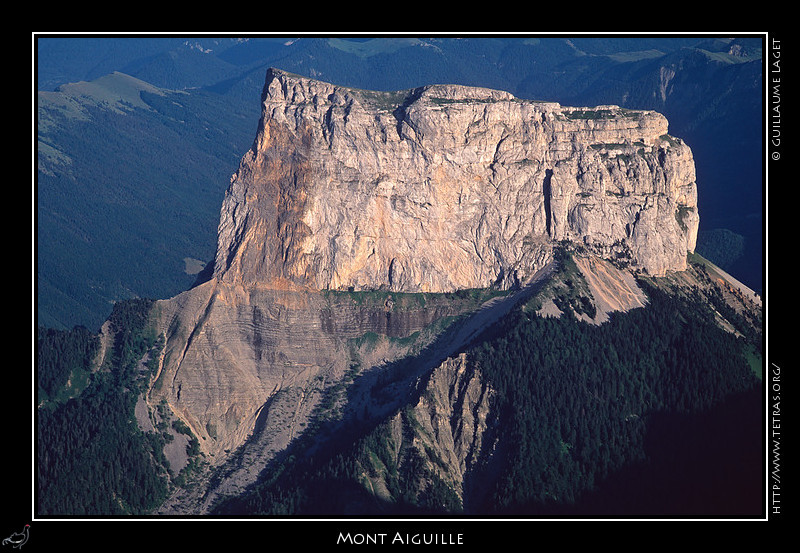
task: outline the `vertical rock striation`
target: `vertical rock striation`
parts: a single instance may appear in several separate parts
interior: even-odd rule
[[[316,289],[378,289],[439,292],[490,286],[506,288],[523,282],[546,262],[553,241],[579,242],[600,255],[626,257],[634,267],[656,274],[685,269],[686,252],[694,249],[698,224],[694,164],[690,148],[680,140],[669,136],[667,120],[656,112],[623,110],[615,106],[576,108],[517,99],[507,92],[454,85],[435,85],[402,92],[376,92],[345,88],[272,70],[268,74],[263,96],[262,116],[256,139],[234,175],[222,207],[214,276],[221,281],[248,285],[287,282]]]

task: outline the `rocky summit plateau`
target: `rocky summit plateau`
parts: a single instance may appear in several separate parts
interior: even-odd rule
[[[464,374],[463,348],[482,329],[503,315],[523,292],[537,291],[553,272],[557,248],[568,244],[586,254],[582,267],[595,267],[595,281],[624,283],[630,296],[604,311],[642,306],[645,302],[628,271],[655,276],[686,269],[687,253],[694,250],[698,227],[697,190],[692,152],[684,142],[668,134],[668,121],[659,113],[602,106],[587,108],[524,100],[502,91],[455,85],[434,85],[398,92],[356,90],[271,69],[267,74],[256,138],[232,178],[221,208],[216,255],[206,280],[176,297],[156,302],[157,328],[164,339],[156,373],[138,409],[140,426],[157,425],[167,416],[184,422],[212,467],[228,467],[202,493],[182,491],[164,504],[163,513],[207,512],[218,498],[237,495],[256,481],[261,471],[294,441],[323,420],[341,422],[329,431],[344,431],[348,423],[389,417],[419,383],[420,374],[433,374],[441,404],[427,424],[436,428],[450,403],[457,404],[468,427],[436,442],[449,444],[455,474],[464,474],[476,444],[490,440],[485,419],[488,392],[477,375]],[[396,363],[411,352],[419,356],[414,369]],[[455,319],[446,340],[438,331]],[[460,382],[460,393],[439,383]],[[174,470],[186,459],[171,458]],[[603,292],[611,306],[613,290]]]

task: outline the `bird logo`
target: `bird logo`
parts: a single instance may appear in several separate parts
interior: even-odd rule
[[[20,548],[27,542],[29,535],[29,531],[30,525],[26,524],[22,532],[16,532],[11,535],[3,540],[3,545],[10,545],[15,548]]]

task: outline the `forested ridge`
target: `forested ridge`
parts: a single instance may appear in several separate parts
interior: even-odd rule
[[[219,209],[229,175],[252,139],[253,121],[256,116],[233,102],[223,103],[218,97],[197,91],[191,94],[169,93],[166,97],[142,91],[141,100],[149,109],[136,108],[123,113],[89,104],[83,106],[87,120],[70,118],[46,103],[39,108],[53,123],[40,130],[39,142],[52,145],[59,153],[60,164],[40,154],[37,182],[37,313],[39,325],[62,329],[72,328],[76,321],[94,330],[109,316],[112,302],[133,297],[169,298],[191,286],[196,276],[186,273],[184,257],[207,261],[214,252]]]
[[[656,434],[677,423],[687,439],[694,430],[690,424],[694,417],[712,416],[728,399],[760,390],[759,382],[746,360],[746,342],[716,325],[707,304],[697,297],[683,298],[644,284],[649,298],[648,307],[614,315],[608,323],[595,327],[568,317],[544,318],[518,311],[496,330],[497,337],[483,343],[475,352],[475,361],[498,392],[500,411],[512,448],[505,471],[497,483],[488,510],[510,513],[577,512],[571,507],[609,478],[623,478],[628,465],[651,471],[648,476],[671,482],[674,495],[667,504],[647,503],[648,508],[666,514],[686,514],[685,482],[693,481],[691,471],[669,473],[661,455],[712,460],[716,452],[686,449],[705,447],[693,440],[658,443]],[[750,434],[760,426],[760,411],[754,408],[750,413]],[[626,483],[632,491],[643,484],[633,478]],[[758,455],[760,440],[748,445]],[[718,459],[721,471],[732,459]],[[714,442],[714,435],[707,435],[708,443]],[[750,476],[758,481],[760,470]],[[613,505],[614,510],[624,510],[622,505]],[[713,509],[713,499],[705,507]],[[666,471],[653,475],[652,470]]]
[[[147,323],[152,301],[138,299],[117,303],[109,319],[115,337],[108,360],[88,377],[88,384],[79,395],[63,400],[47,400],[37,409],[36,470],[36,512],[42,515],[124,515],[147,513],[162,502],[167,494],[166,462],[162,454],[164,443],[157,433],[144,433],[138,428],[134,413],[135,404],[145,382],[138,363],[158,341]],[[92,368],[86,352],[96,353],[97,337],[77,328],[70,331],[49,331],[40,338],[38,346],[38,371],[40,387],[51,388],[58,383],[64,384],[76,367],[72,360],[78,358],[88,362],[80,369],[87,372]]]
[[[468,355],[495,392],[494,416],[501,431],[492,470],[486,471],[490,459],[481,459],[480,492],[472,497],[466,491],[463,503],[407,443],[413,440],[413,426],[401,412],[405,436],[399,445],[385,422],[351,444],[334,446],[328,455],[303,456],[300,446],[249,494],[220,504],[219,514],[319,515],[352,512],[362,514],[474,514],[539,516],[556,515],[731,515],[754,516],[761,511],[761,384],[745,357],[750,348],[760,349],[760,344],[721,329],[716,323],[709,304],[695,288],[687,296],[668,293],[642,280],[650,301],[647,307],[612,315],[610,322],[597,326],[578,321],[568,310],[561,318],[541,317],[521,307],[494,327]],[[392,500],[376,496],[364,477],[382,478]]]

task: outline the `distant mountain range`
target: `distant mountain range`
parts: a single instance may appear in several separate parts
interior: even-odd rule
[[[761,134],[763,76],[760,37],[632,36],[616,37],[359,37],[122,37],[40,36],[36,41],[38,105],[37,244],[37,314],[39,326],[69,328],[77,324],[95,329],[107,318],[115,301],[132,297],[169,297],[192,285],[200,268],[212,257],[222,195],[241,156],[252,142],[266,70],[269,66],[338,84],[373,90],[399,90],[435,83],[465,84],[506,90],[521,98],[556,101],[564,105],[618,104],[622,107],[657,110],[668,117],[671,134],[685,140],[694,151],[699,195],[700,231],[697,249],[759,293],[762,289],[763,225]]]

